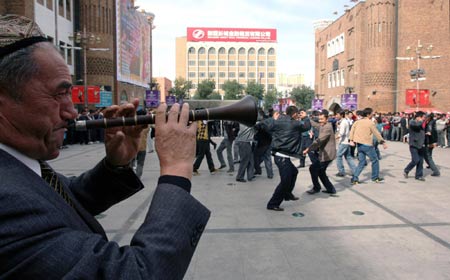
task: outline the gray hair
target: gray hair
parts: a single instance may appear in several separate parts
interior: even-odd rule
[[[0,92],[4,92],[17,101],[21,100],[23,96],[22,90],[26,83],[33,78],[34,75],[39,72],[39,67],[33,54],[36,49],[49,45],[49,43],[38,43],[16,51],[0,59]]]

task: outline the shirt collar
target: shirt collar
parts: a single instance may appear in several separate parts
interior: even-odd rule
[[[8,146],[4,144],[0,143],[0,149],[2,149],[14,157],[25,165],[38,175],[41,177],[41,169],[38,161],[27,156],[21,153],[15,149]]]

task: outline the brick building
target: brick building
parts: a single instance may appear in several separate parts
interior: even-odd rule
[[[318,21],[315,25],[315,90],[319,97],[324,99],[324,107],[334,109],[342,105],[342,95],[350,93],[357,94],[357,108],[371,107],[378,111],[389,112],[421,109],[426,111],[434,108],[445,112],[450,111],[450,89],[446,86],[448,79],[445,66],[450,65],[450,58],[447,54],[450,50],[450,12],[449,1],[393,0],[368,0],[360,2],[335,21]],[[443,55],[440,59],[420,59],[420,67],[426,71],[426,80],[418,82],[411,82],[410,71],[417,68],[417,60],[416,47],[423,58],[435,55]],[[398,60],[399,57],[409,57],[415,60]]]
[[[116,104],[137,98],[143,100],[150,78],[146,71],[138,80],[121,78],[120,71],[117,67],[120,56],[117,51],[118,45],[116,41],[116,31],[120,29],[117,17],[131,19],[139,19],[141,24],[149,25],[145,13],[138,12],[134,6],[134,0],[16,0],[12,1],[6,0],[0,0],[0,14],[19,14],[34,19],[45,33],[61,50],[70,68],[74,84],[84,85],[84,68],[83,51],[72,48],[79,47],[79,43],[74,42],[72,36],[78,32],[86,34],[94,40],[89,41],[86,53],[87,86],[93,85],[98,86],[105,90],[113,92],[113,103]],[[146,48],[141,48],[138,59],[142,64],[149,68],[148,55],[150,49],[147,41]],[[117,11],[122,14],[117,16]],[[142,38],[143,41],[150,38]],[[94,103],[89,105],[93,107]]]

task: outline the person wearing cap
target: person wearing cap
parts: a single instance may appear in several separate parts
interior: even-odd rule
[[[186,271],[210,215],[210,211],[190,195],[192,168],[192,162],[194,158],[196,125],[187,126],[189,106],[183,104],[178,121],[180,107],[177,103],[170,110],[166,121],[166,104],[161,105],[156,111],[156,148],[160,162],[160,175],[154,195],[145,219],[135,233],[129,246],[120,246],[116,243],[108,240],[104,230],[94,217],[115,204],[129,197],[144,187],[142,183],[129,166],[130,162],[137,154],[140,135],[145,126],[118,127],[105,129],[105,147],[106,155],[96,166],[77,177],[66,177],[55,172],[45,161],[58,158],[68,120],[76,118],[76,114],[71,99],[71,78],[69,70],[58,50],[49,42],[34,22],[22,16],[8,15],[0,17],[0,235],[0,279],[182,279]],[[105,118],[134,116],[139,100],[119,106],[114,105],[104,111]]]

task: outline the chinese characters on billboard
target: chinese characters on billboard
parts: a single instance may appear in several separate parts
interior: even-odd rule
[[[84,86],[80,86],[76,85],[72,87],[72,102],[75,104],[84,104],[85,96],[84,91],[85,93],[85,89]],[[96,104],[100,102],[100,87],[96,86],[88,86],[88,103],[91,104]]]
[[[350,110],[352,111],[357,109],[357,102],[358,98],[357,94],[342,94],[341,97],[341,105],[342,109],[346,110]]]
[[[187,41],[194,42],[261,42],[277,42],[277,29],[246,28],[214,28],[192,27],[187,27]]]
[[[311,106],[312,110],[316,110],[318,111],[323,109],[323,107],[324,99],[314,99],[312,100],[312,104]]]
[[[148,87],[150,72],[150,59],[149,55],[150,45],[150,26],[144,14],[129,8],[133,6],[130,0],[119,0],[116,7],[117,11],[117,66],[117,80],[145,87]]]

